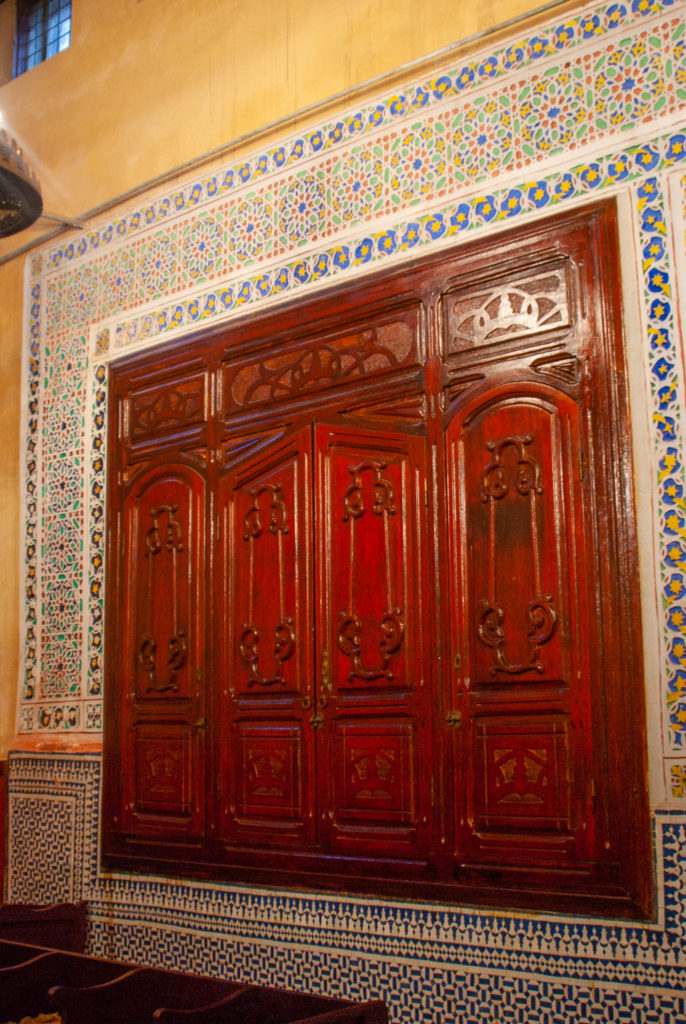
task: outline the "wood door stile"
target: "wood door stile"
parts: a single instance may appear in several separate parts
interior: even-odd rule
[[[218,332],[125,358],[110,369],[104,859],[107,866],[215,877],[244,882],[633,917],[652,913],[640,609],[634,580],[638,569],[615,208],[611,200],[450,251],[258,317],[246,317]]]

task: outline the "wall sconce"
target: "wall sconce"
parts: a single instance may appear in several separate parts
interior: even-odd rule
[[[32,170],[14,139],[9,136],[5,130],[0,129],[0,237],[8,236],[27,228],[41,215],[43,207],[40,185],[37,177]]]

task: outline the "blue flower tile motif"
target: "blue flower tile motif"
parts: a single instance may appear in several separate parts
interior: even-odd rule
[[[350,248],[347,245],[335,246],[331,255],[332,261],[335,267],[340,270],[346,269],[350,266],[351,260]]]
[[[474,65],[466,65],[460,70],[455,79],[455,86],[458,91],[461,91],[467,88],[474,82],[477,70]]]
[[[486,222],[493,220],[497,213],[497,205],[494,196],[488,195],[477,199],[475,203],[474,209],[476,216]]]
[[[679,133],[674,135],[670,138],[665,158],[666,164],[671,164],[683,161],[686,157],[686,134]]]
[[[529,203],[537,209],[546,206],[550,201],[550,197],[547,182],[543,180],[528,185],[527,192],[527,196]]]
[[[650,305],[649,310],[649,314],[652,319],[659,322],[667,320],[671,314],[671,307],[669,303],[662,299],[655,299]]]
[[[424,228],[431,239],[438,239],[446,232],[446,226],[444,218],[442,214],[436,214],[427,218],[424,222]]]
[[[252,299],[252,287],[250,282],[243,282],[239,288],[236,297],[236,306],[244,304]]]
[[[662,412],[674,405],[678,397],[676,387],[674,383],[672,383],[665,387],[659,388],[657,392],[658,407]]]
[[[683,498],[684,490],[683,484],[671,477],[663,481],[662,486],[662,497],[666,504],[670,505],[681,504]]]
[[[401,236],[401,245],[404,249],[413,247],[418,243],[420,236],[420,226],[418,222],[412,221],[406,225]]]
[[[649,270],[647,281],[647,285],[650,292],[670,296],[671,293],[668,274],[660,267],[654,267]]]
[[[504,218],[518,215],[522,209],[522,194],[521,189],[513,188],[508,190],[506,194],[501,201],[500,216]]]
[[[535,60],[542,58],[554,53],[555,49],[555,45],[547,37],[535,36],[529,41],[528,48],[528,55]]]
[[[637,166],[642,172],[651,171],[660,163],[660,154],[656,147],[647,145],[639,148],[634,152],[634,159]]]
[[[642,251],[645,269],[654,263],[662,260],[665,255],[665,244],[663,239],[658,235],[653,235],[644,246]]]
[[[219,302],[223,310],[227,310],[231,309],[234,303],[234,293],[232,288],[223,288],[219,290],[218,296]]]
[[[524,46],[519,44],[509,46],[506,50],[503,64],[506,70],[511,70],[522,65],[525,59],[525,50]]]
[[[597,162],[593,162],[580,168],[578,172],[581,182],[587,187],[593,189],[598,188],[603,182],[603,175],[601,165]]]
[[[292,268],[292,278],[300,284],[305,284],[311,277],[309,264],[305,261],[297,261]]]
[[[277,272],[274,278],[273,289],[274,292],[281,291],[288,288],[290,283],[290,274],[288,268],[282,267]]]
[[[466,203],[460,203],[455,210],[451,213],[450,220],[450,224],[452,229],[459,231],[466,229],[471,225],[471,206]]]
[[[313,152],[319,152],[323,147],[325,143],[323,132],[321,130],[317,130],[310,135],[308,141]]]
[[[354,256],[356,264],[363,264],[368,262],[372,258],[373,252],[373,240],[370,238],[364,238],[356,245]]]
[[[406,111],[406,107],[407,103],[405,95],[398,95],[392,97],[389,101],[389,111],[394,116],[398,116],[403,115]]]
[[[652,416],[661,437],[664,441],[673,441],[676,437],[676,424],[674,418],[656,413]]]
[[[552,42],[555,49],[563,49],[569,46],[573,42],[575,35],[576,27],[575,22],[571,21],[557,27],[552,34]]]
[[[271,277],[267,274],[261,274],[256,278],[254,283],[257,294],[261,297],[267,297],[271,292]]]
[[[312,270],[312,277],[316,280],[329,274],[329,256],[325,253],[321,253],[315,258]]]
[[[556,182],[554,186],[553,192],[555,199],[560,200],[572,197],[575,193],[574,176],[570,173],[564,173]]]
[[[430,101],[430,92],[425,88],[419,85],[416,89],[410,102],[413,109],[422,109]]]

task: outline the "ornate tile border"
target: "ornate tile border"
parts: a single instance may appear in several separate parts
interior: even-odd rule
[[[677,332],[678,287],[666,183],[686,162],[686,4],[684,0],[637,0],[592,6],[445,69],[233,163],[181,184],[36,255],[30,262],[26,320],[30,355],[27,371],[25,618],[21,730],[98,733],[101,727],[105,378],[106,362],[122,352],[227,322],[251,307],[260,308],[494,228],[608,192],[630,196],[641,249],[642,308],[652,421],[663,646],[661,694],[666,726],[663,754],[673,800],[686,799],[686,524],[681,354]]]

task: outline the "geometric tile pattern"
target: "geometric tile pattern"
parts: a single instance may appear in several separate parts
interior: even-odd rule
[[[364,899],[243,888],[220,884],[104,873],[98,867],[100,756],[11,754],[8,767],[10,855],[8,899],[89,899],[89,951],[96,955],[353,998],[385,998],[393,1021],[419,1024],[453,1020],[510,1022],[514,1024],[615,1024],[683,1024],[686,1019],[686,967],[682,954],[686,925],[686,815],[674,811],[655,815],[656,868],[663,895],[657,921],[644,923],[588,920],[541,914],[534,918],[432,905],[376,902]]]
[[[663,646],[660,691],[666,725],[664,756],[686,754],[686,521],[682,385],[677,335],[679,298],[666,196],[667,177],[686,162],[686,36],[683,0],[618,0],[590,5],[445,67],[224,166],[214,168],[45,249],[33,256],[26,319],[30,351],[27,390],[24,676],[21,727],[23,731],[101,731],[103,538],[107,361],[132,346],[149,346],[342,279],[404,260],[498,226],[611,191],[630,196],[641,247],[641,305],[652,420]],[[671,774],[671,797],[686,800],[686,787]]]

